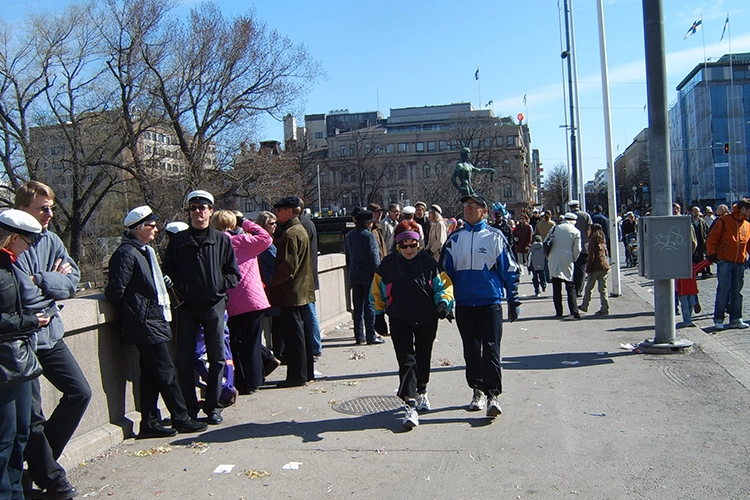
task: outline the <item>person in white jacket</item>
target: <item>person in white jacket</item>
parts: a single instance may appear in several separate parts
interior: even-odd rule
[[[575,319],[580,317],[577,305],[576,290],[574,280],[574,265],[581,252],[581,235],[575,224],[577,215],[569,212],[564,215],[563,222],[554,227],[547,235],[545,242],[552,241],[551,250],[548,256],[549,272],[552,279],[553,293],[553,301],[557,317],[563,318],[562,291],[563,282],[565,285],[569,310]]]
[[[442,208],[438,205],[434,204],[430,206],[429,215],[429,219],[431,223],[428,235],[428,241],[426,245],[426,251],[438,262],[439,262],[441,250],[447,238],[447,231],[446,224],[442,215]]]

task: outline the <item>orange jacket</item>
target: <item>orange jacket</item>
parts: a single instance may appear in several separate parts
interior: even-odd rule
[[[750,224],[741,218],[738,207],[734,206],[732,213],[724,216],[717,220],[711,229],[706,242],[707,255],[717,255],[717,260],[727,261],[737,263],[744,263],[747,258],[748,246],[750,243]]]

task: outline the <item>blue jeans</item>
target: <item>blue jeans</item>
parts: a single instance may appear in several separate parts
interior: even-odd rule
[[[739,322],[742,318],[742,301],[743,297],[741,292],[744,282],[744,272],[745,268],[744,263],[737,263],[721,260],[717,262],[717,280],[718,284],[717,288],[715,306],[713,318],[715,322],[723,322],[726,308],[729,303],[729,313],[730,323],[734,323]]]
[[[369,300],[369,293],[370,289],[369,285],[351,284],[352,291],[354,330],[356,341],[372,343],[375,339],[375,331],[374,327],[375,319],[375,315],[374,308]]]
[[[697,303],[697,295],[686,295],[678,297],[682,315],[683,323],[686,325],[692,323],[692,313]]]
[[[321,332],[317,316],[316,303],[312,302],[307,304],[303,310],[303,315],[305,330],[311,333],[313,341],[312,348],[314,356],[319,356],[322,352]]]
[[[29,436],[29,429],[31,413],[31,402],[32,382],[28,381],[0,390],[0,498],[6,499],[23,500],[24,496],[21,482],[24,462],[23,455]]]

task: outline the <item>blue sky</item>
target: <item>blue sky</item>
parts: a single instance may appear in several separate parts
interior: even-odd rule
[[[563,127],[567,111],[563,102],[560,20],[557,0],[530,0],[523,2],[488,0],[445,1],[404,1],[382,0],[378,2],[327,0],[320,2],[281,0],[263,0],[253,3],[234,0],[214,0],[228,16],[245,13],[252,5],[261,19],[296,42],[306,44],[313,58],[320,62],[327,73],[294,112],[300,122],[303,115],[345,108],[353,112],[380,110],[386,117],[392,108],[470,102],[477,108],[493,101],[492,110],[500,116],[524,114],[531,129],[533,148],[538,149],[546,170],[565,162],[568,138]],[[720,42],[724,22],[729,12],[732,53],[750,52],[750,3],[746,0],[663,0],[669,100],[676,99],[675,87],[695,65],[706,58],[717,58],[729,52],[729,36]],[[614,155],[621,153],[647,124],[642,0],[605,0],[604,9],[607,41]],[[585,180],[589,180],[606,162],[603,121],[596,0],[573,0],[580,91],[582,152]],[[8,21],[19,21],[27,8],[55,11],[71,0],[4,0],[0,16]],[[268,120],[257,138],[283,140],[283,126]],[[684,40],[688,28],[702,16],[703,30]],[[480,81],[473,80],[478,65],[480,69]],[[198,2],[182,1],[183,9]]]

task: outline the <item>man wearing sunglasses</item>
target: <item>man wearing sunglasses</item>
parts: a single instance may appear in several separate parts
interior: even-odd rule
[[[165,274],[171,277],[175,289],[184,300],[184,304],[175,309],[178,360],[177,366],[181,387],[190,418],[194,419],[198,413],[199,407],[195,389],[195,367],[196,335],[201,325],[204,329],[204,336],[209,366],[206,395],[203,410],[207,417],[207,423],[214,425],[223,422],[219,400],[222,389],[222,377],[226,362],[224,348],[224,313],[227,300],[227,289],[236,287],[241,276],[231,242],[225,234],[210,226],[210,219],[213,212],[214,198],[208,191],[197,190],[189,193],[186,198],[190,220],[189,229],[176,233],[171,237],[164,256],[163,269]]]
[[[79,424],[91,399],[91,389],[79,365],[63,339],[64,325],[58,314],[51,318],[48,325],[37,332],[37,356],[44,370],[43,375],[62,395],[58,404],[46,420],[42,408],[39,379],[34,379],[32,387],[32,412],[29,438],[24,457],[27,462],[31,479],[43,490],[47,498],[72,498],[78,493],[67,480],[66,473],[57,461]],[[48,229],[54,214],[55,194],[51,187],[37,181],[29,181],[18,189],[15,196],[15,207],[36,217],[43,229],[39,241],[16,259],[14,271],[19,283],[22,305],[31,313],[50,310],[56,307],[56,301],[73,297],[80,279],[80,271],[59,237]]]
[[[513,257],[507,240],[500,230],[490,226],[485,219],[488,213],[488,204],[479,194],[462,196],[465,226],[451,233],[444,247],[441,259],[444,269],[453,282],[456,307],[456,321],[463,343],[467,383],[473,390],[473,397],[468,407],[469,411],[479,411],[487,407],[486,416],[493,418],[502,413],[498,398],[502,391],[500,356],[500,345],[502,337],[502,298],[507,297],[510,322],[516,320],[520,312],[520,304],[518,292],[518,266]]]

